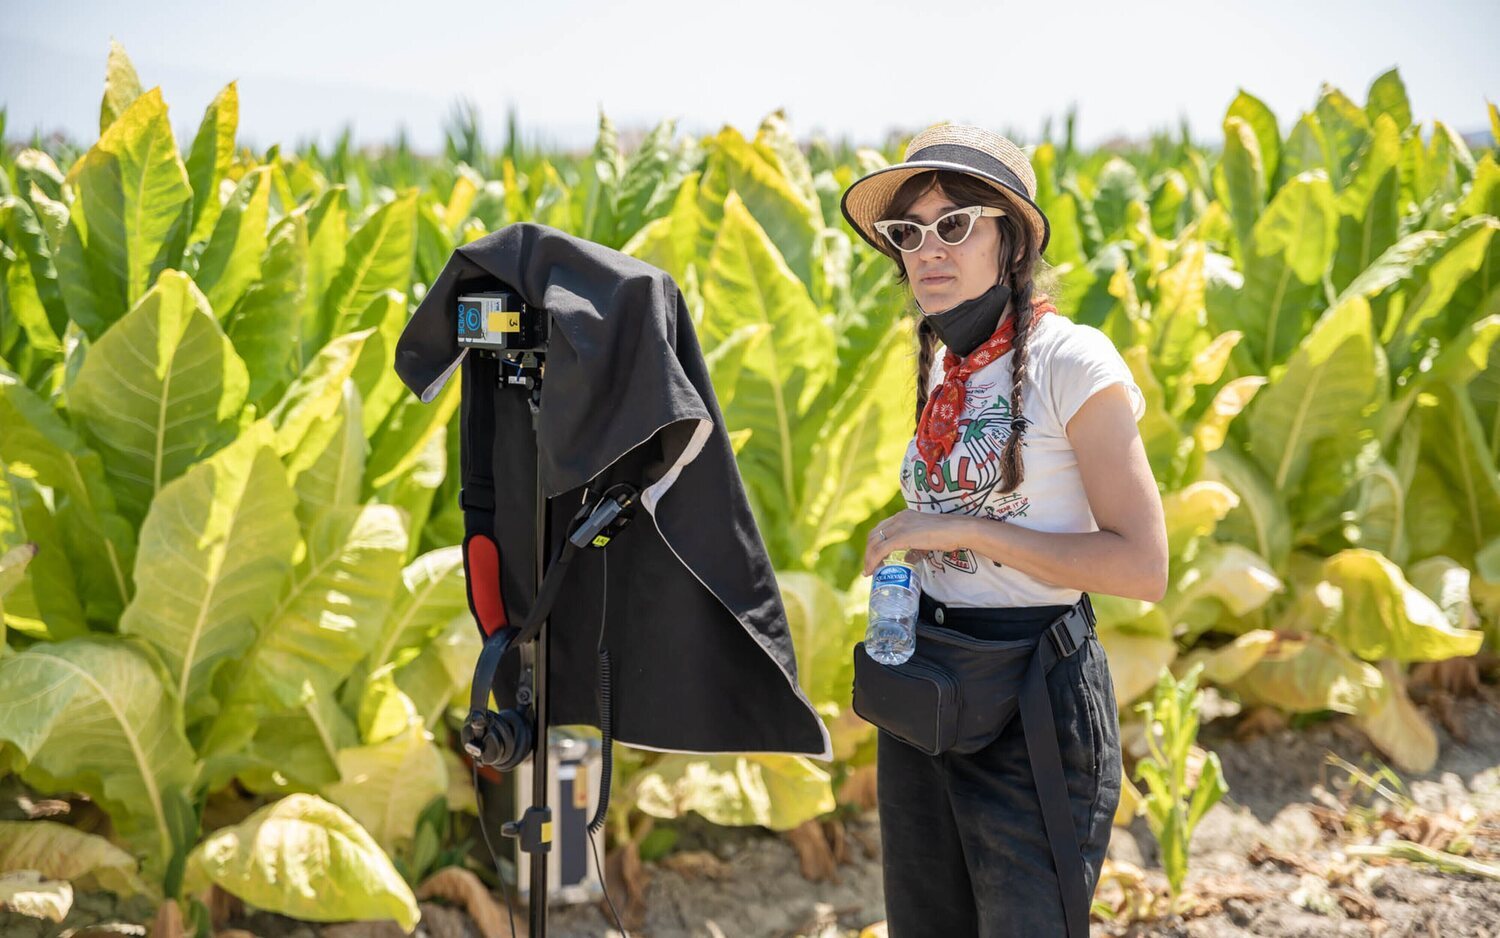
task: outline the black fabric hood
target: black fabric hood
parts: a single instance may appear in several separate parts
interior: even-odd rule
[[[619,481],[641,486],[643,509],[606,549],[580,552],[550,616],[550,723],[598,725],[598,649],[607,648],[611,662],[615,739],[633,746],[667,751],[796,753],[830,760],[831,744],[825,727],[798,685],[792,640],[771,563],[755,523],[685,300],[669,274],[629,255],[543,224],[516,222],[456,250],[423,298],[397,344],[394,365],[405,386],[429,402],[461,366],[465,528],[488,527],[500,550],[501,590],[509,622],[521,622],[534,602],[538,449],[557,549],[589,483],[597,490]],[[550,316],[549,342],[536,431],[524,391],[499,384],[499,361],[457,345],[456,297],[504,285]]]

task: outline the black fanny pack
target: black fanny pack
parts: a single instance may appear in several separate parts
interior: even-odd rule
[[[1046,831],[1059,880],[1070,938],[1087,938],[1089,909],[1082,855],[1072,820],[1054,716],[1044,677],[1061,660],[1074,654],[1094,633],[1095,615],[1087,592],[1034,639],[983,640],[918,619],[915,654],[901,665],[883,665],[868,656],[861,641],[854,648],[853,708],[859,716],[928,755],[977,752],[993,741],[1019,711]]]
[[[861,641],[854,648],[853,708],[859,716],[925,753],[935,755],[948,751],[964,754],[979,751],[995,739],[1019,710],[1024,680],[1035,659],[1044,675],[1060,660],[1073,654],[1093,632],[1094,614],[1087,592],[1058,618],[1036,639],[984,640],[919,619],[915,653],[901,665],[883,665],[868,656]]]

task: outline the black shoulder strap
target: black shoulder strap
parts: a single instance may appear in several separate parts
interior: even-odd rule
[[[1082,854],[1073,822],[1053,711],[1046,685],[1046,674],[1053,662],[1075,653],[1087,637],[1093,621],[1093,611],[1086,592],[1074,607],[1057,620],[1040,640],[1023,679],[1019,697],[1019,707],[1033,777],[1060,887],[1069,938],[1088,938],[1090,906]]]

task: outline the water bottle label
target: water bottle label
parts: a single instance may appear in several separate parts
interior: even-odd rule
[[[874,578],[876,587],[892,585],[908,589],[912,588],[912,580],[913,568],[903,565],[891,564],[878,569]]]

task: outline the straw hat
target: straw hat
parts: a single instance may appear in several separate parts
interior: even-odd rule
[[[1034,170],[1024,152],[1008,139],[979,126],[941,123],[929,127],[914,137],[907,146],[903,162],[876,170],[853,182],[845,191],[841,200],[841,211],[850,224],[868,243],[887,254],[895,250],[876,230],[873,223],[881,219],[897,189],[914,174],[928,170],[947,170],[972,175],[994,186],[1029,224],[1034,239],[1044,251],[1050,238],[1050,223],[1035,203],[1036,179]]]

